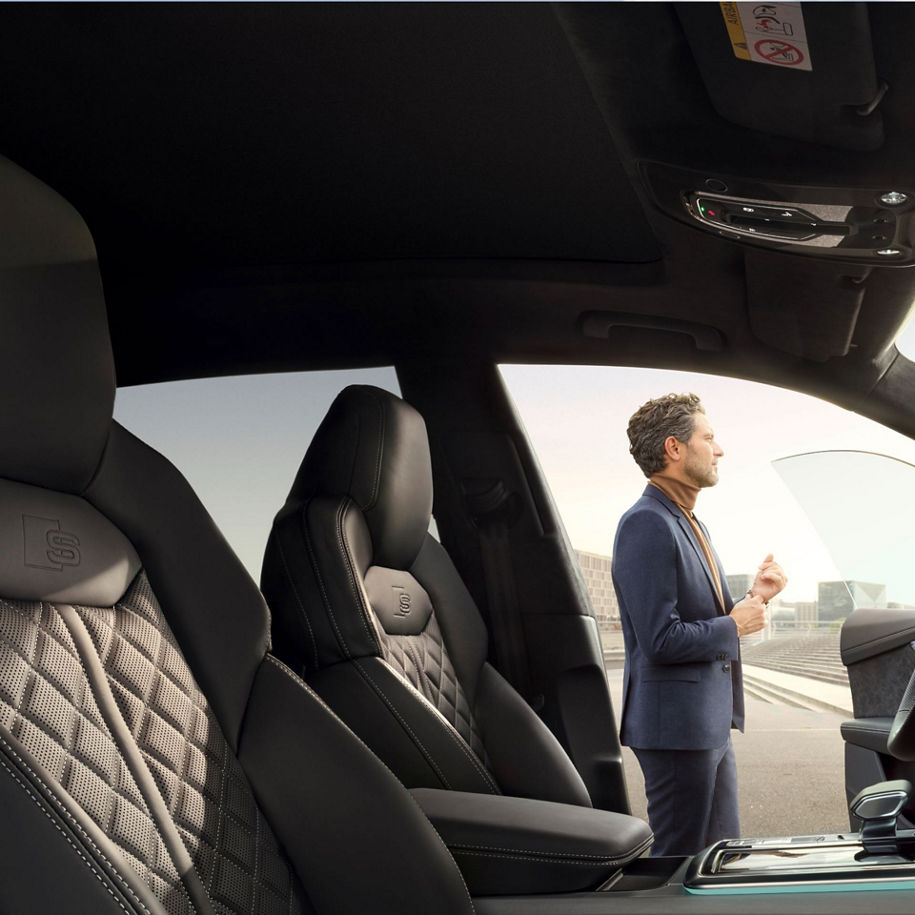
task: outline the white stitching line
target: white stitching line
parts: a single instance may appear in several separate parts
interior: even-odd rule
[[[382,458],[384,448],[386,427],[386,417],[383,403],[373,391],[367,391],[368,397],[377,407],[380,417],[380,427],[377,445],[375,465],[370,500],[363,511],[369,511],[375,507],[379,495]]]
[[[536,857],[521,854],[497,853],[482,851],[474,851],[459,847],[450,847],[453,856],[473,856],[494,859],[506,859],[531,862],[541,864],[556,863],[566,865],[575,865],[593,868],[600,866],[610,866],[624,862],[631,859],[625,858],[596,860],[592,861],[580,861],[558,858]]]
[[[123,911],[128,912],[122,901],[118,899],[113,890],[107,883],[103,876],[64,831],[62,827],[52,818],[48,810],[44,807],[36,796],[8,765],[4,760],[0,759],[0,764],[22,788],[51,823],[60,833],[77,854],[89,868],[105,889]]]
[[[434,719],[443,727],[445,732],[464,754],[478,773],[490,786],[496,794],[502,794],[501,790],[479,759],[464,739],[436,706],[404,676],[399,673],[384,657],[381,661],[386,664],[395,676],[416,695],[433,714]]]
[[[349,650],[344,637],[338,626],[319,567],[311,538],[306,510],[311,501],[311,499],[302,506],[300,519],[303,536],[310,560],[313,573],[319,588],[324,606],[336,636],[339,646],[348,658]],[[320,667],[320,662],[316,666]]]
[[[265,659],[272,663],[301,689],[305,690],[309,697],[317,701],[323,708],[330,715],[352,734],[354,738],[389,775],[396,780],[396,777],[387,765],[373,753],[359,736],[353,732],[319,696],[298,676],[285,664],[273,656],[268,654]],[[405,794],[419,810],[426,821],[432,825],[433,832],[441,845],[453,860],[451,853],[438,831],[431,822],[419,803],[411,793],[404,788]],[[455,868],[465,891],[471,912],[475,911],[472,898],[462,872],[455,862]]]
[[[456,843],[448,847],[453,851],[470,854],[492,854],[496,857],[511,855],[520,855],[529,860],[557,861],[563,863],[588,865],[603,864],[613,864],[630,860],[634,856],[632,851],[620,855],[604,856],[573,852],[556,852],[545,850],[507,848]]]
[[[316,639],[310,623],[308,615],[306,611],[294,579],[289,569],[284,547],[279,536],[274,532],[273,537],[287,580],[290,584],[292,592],[305,625],[311,640],[314,653],[314,662],[315,668],[319,668],[319,657]]]
[[[116,867],[98,847],[53,791],[4,738],[0,734],[0,742],[7,750],[43,789],[47,800],[52,803],[82,838],[106,864],[111,870],[125,891],[143,911],[149,913],[148,909],[121,875]],[[104,880],[57,823],[53,820],[48,812],[26,784],[21,780],[4,759],[0,756],[0,763],[24,789],[45,815],[67,840],[104,884]],[[105,888],[114,896],[109,886]],[[127,911],[122,904],[121,908]]]
[[[360,661],[354,661],[354,665],[358,671],[374,690],[419,748],[428,763],[438,776],[445,788],[451,789],[451,786],[444,774],[439,768],[431,754],[407,722],[392,703],[381,687],[363,667]]]
[[[364,599],[362,591],[359,587],[351,558],[351,552],[345,529],[345,514],[350,505],[354,504],[348,497],[337,512],[338,541],[342,546],[342,550],[352,592],[360,611],[360,619],[364,629],[371,642],[375,645],[376,650],[380,651],[379,640],[373,626],[370,630],[368,622],[368,608]]]
[[[109,734],[112,743],[144,804],[144,808],[140,808],[134,802],[133,806],[142,811],[152,825],[168,858],[172,862],[179,881],[170,885],[184,892],[190,912],[198,912],[189,891],[182,879],[182,870],[163,836],[163,825],[149,804],[146,794],[136,773],[123,752],[123,745],[111,730],[107,716],[104,709],[106,705],[102,697],[97,694],[96,689],[85,665],[85,659],[76,642],[72,625],[62,614],[59,607],[52,604],[59,616],[72,641],[85,678],[85,685]],[[76,617],[88,637],[93,648],[105,682],[111,692],[110,678],[103,659],[92,637],[89,627],[83,618],[81,610],[92,616],[96,616],[95,612],[96,608],[91,608],[80,605],[67,605],[73,610]],[[119,718],[130,735],[145,767],[151,778],[152,774],[143,760],[143,753],[137,737],[131,729],[112,692],[114,707],[111,711],[111,715]],[[115,606],[134,614],[143,617],[121,600]],[[162,875],[159,869],[154,865],[144,862],[150,872],[161,879]],[[113,623],[106,623],[104,619],[100,619],[101,625],[107,625],[111,631],[113,636],[120,635],[115,629]],[[151,624],[159,639],[159,646],[163,640],[162,633],[156,624]],[[115,613],[115,607],[103,609],[105,613]],[[148,709],[148,702],[143,698],[144,714]],[[154,790],[161,796],[159,789],[152,777]],[[114,643],[113,637],[108,646],[110,651]],[[142,715],[137,729],[142,729]],[[160,618],[164,623],[164,616],[159,609]],[[183,841],[179,835],[179,841],[186,850]],[[172,818],[173,825],[177,826]],[[167,810],[169,805],[165,804]],[[146,618],[147,623],[151,622]]]

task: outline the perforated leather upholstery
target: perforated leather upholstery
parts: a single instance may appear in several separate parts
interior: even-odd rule
[[[277,654],[298,670],[409,787],[449,788],[486,793],[500,793],[591,806],[583,781],[550,731],[487,661],[488,635],[478,610],[442,546],[428,534],[432,503],[432,470],[425,424],[417,411],[392,394],[371,386],[350,386],[336,398],[305,456],[285,505],[277,515],[265,555],[262,588],[273,613],[274,646]]]
[[[261,595],[175,467],[111,420],[114,382],[101,285],[89,231],[67,202],[9,162],[0,162],[0,390],[7,392],[0,421],[0,717],[0,909],[21,913],[252,913],[471,913],[473,908],[458,869],[439,837],[402,786],[306,686],[269,655],[269,617]]]

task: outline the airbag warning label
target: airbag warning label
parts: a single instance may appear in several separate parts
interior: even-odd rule
[[[773,3],[721,2],[720,6],[735,56],[741,59],[783,68],[812,71],[812,62],[806,35],[801,3]]]

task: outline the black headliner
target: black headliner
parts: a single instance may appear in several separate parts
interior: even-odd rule
[[[120,384],[213,374],[382,363],[427,357],[652,364],[744,375],[813,391],[911,432],[908,367],[887,348],[914,298],[911,271],[880,269],[870,274],[781,255],[786,276],[810,287],[801,334],[829,338],[837,311],[829,291],[866,278],[866,299],[847,330],[855,342],[847,356],[807,359],[754,332],[767,301],[748,287],[748,276],[770,270],[758,253],[678,224],[653,209],[637,176],[637,161],[651,159],[790,182],[848,185],[915,184],[910,158],[915,86],[905,35],[915,34],[910,4],[870,12],[878,70],[893,87],[881,109],[886,137],[876,150],[855,153],[730,125],[714,111],[674,7],[667,4],[591,4],[554,8],[545,4],[178,4],[4,4],[0,9],[5,51],[0,60],[0,151],[50,184],[80,209],[95,237],[110,310]],[[582,314],[597,310],[687,319],[717,328],[726,344],[720,352],[701,352],[679,334],[628,328],[600,341],[581,334]]]

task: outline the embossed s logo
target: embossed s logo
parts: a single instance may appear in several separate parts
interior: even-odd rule
[[[399,595],[396,595],[398,603],[398,609],[394,610],[394,615],[398,617],[404,617],[408,616],[411,610],[412,599],[410,595],[402,586],[396,585],[391,585],[395,592],[400,591]]]
[[[80,564],[79,539],[75,534],[61,530],[59,520],[27,515],[22,515],[24,544],[24,564],[30,567],[61,572],[64,566],[76,566]]]

